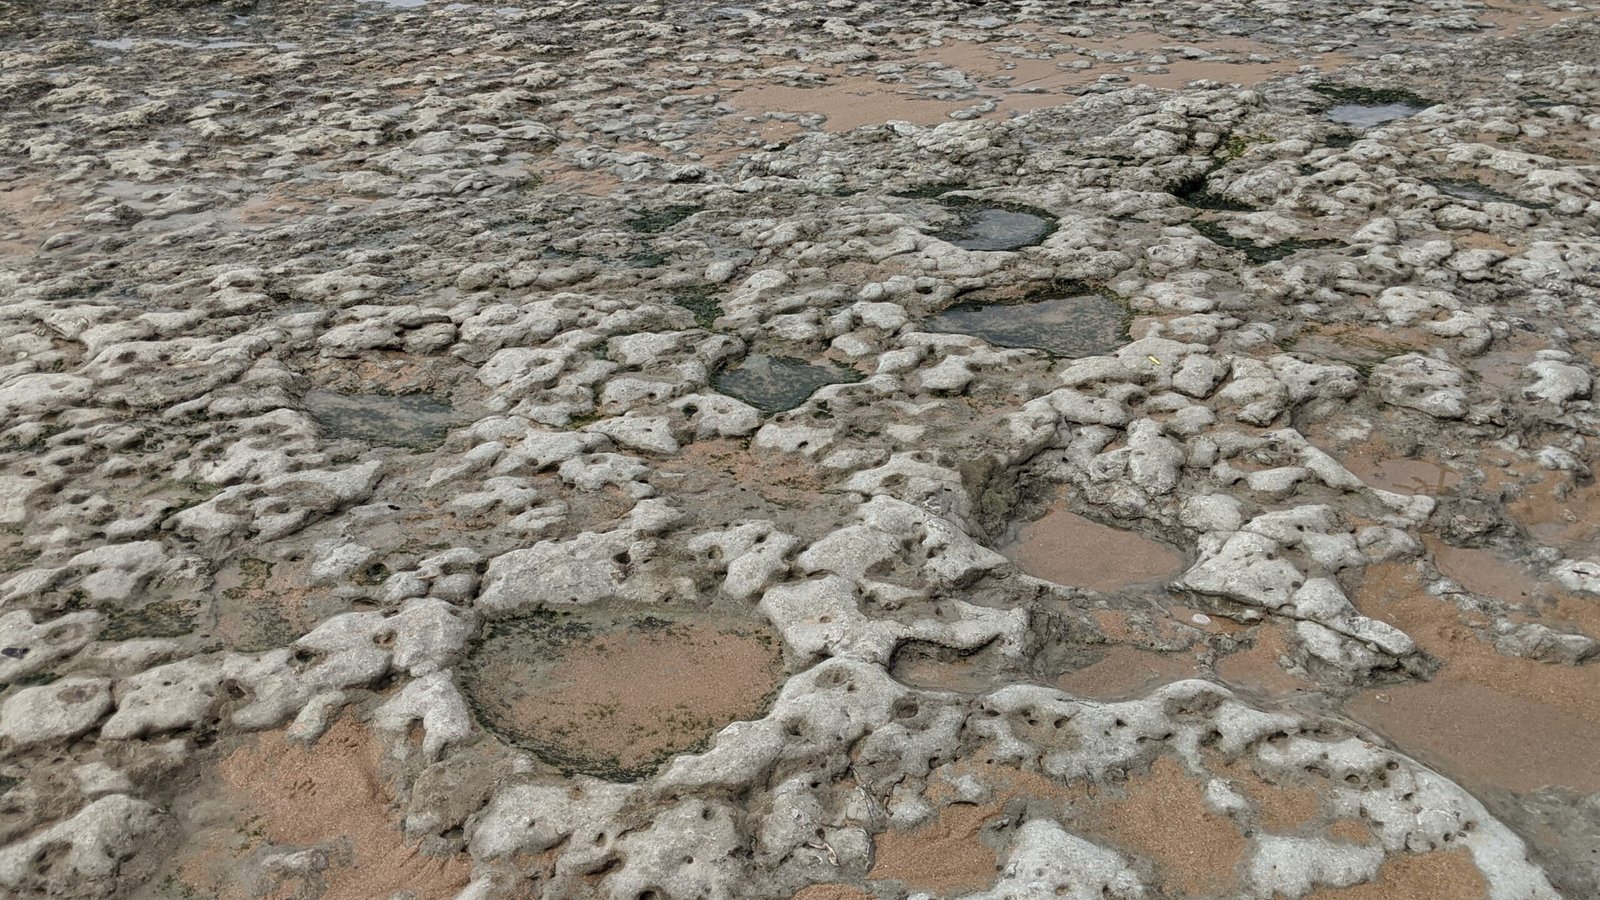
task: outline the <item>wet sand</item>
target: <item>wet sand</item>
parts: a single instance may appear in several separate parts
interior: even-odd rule
[[[1154,32],[1135,32],[1106,39],[1071,37],[1034,31],[1024,22],[1012,28],[1004,39],[991,42],[940,41],[893,62],[908,68],[899,82],[823,65],[807,71],[826,79],[815,86],[756,84],[734,81],[719,83],[731,105],[752,113],[778,112],[825,115],[824,130],[837,133],[866,125],[900,121],[929,126],[951,121],[950,113],[965,110],[974,118],[1001,118],[1074,101],[1079,91],[1109,77],[1120,86],[1131,84],[1175,90],[1197,80],[1254,86],[1272,77],[1295,73],[1305,64],[1328,70],[1353,60],[1334,54],[1295,56],[1286,47],[1245,40],[1199,40],[1170,38]],[[953,69],[965,76],[968,96],[957,99],[929,96],[950,89],[935,73]],[[1162,52],[1165,47],[1199,47],[1216,57],[1198,60]]]
[[[806,887],[794,895],[793,900],[874,900],[873,895],[853,886],[838,884],[820,884]]]
[[[379,771],[380,747],[365,727],[343,717],[319,740],[309,747],[286,740],[282,732],[263,733],[255,745],[238,749],[217,767],[229,797],[242,805],[236,825],[246,832],[258,830],[268,842],[286,848],[331,847],[329,868],[320,875],[327,885],[319,900],[367,900],[409,890],[419,900],[449,900],[465,887],[470,877],[471,861],[462,854],[447,858],[425,856],[406,843],[392,821],[388,789]],[[185,881],[195,888],[246,897],[251,894],[232,880],[236,850],[219,847],[196,854],[181,866]],[[291,887],[311,888],[290,874],[281,883],[268,887],[273,896],[296,896]]]
[[[1362,613],[1394,624],[1412,636],[1422,649],[1443,663],[1432,681],[1363,691],[1345,706],[1351,715],[1393,739],[1404,751],[1421,756],[1471,785],[1497,787],[1525,793],[1546,785],[1560,785],[1587,792],[1600,790],[1600,708],[1600,668],[1543,663],[1500,654],[1473,633],[1452,604],[1426,595],[1412,567],[1388,562],[1370,567],[1352,599]]]
[[[1559,548],[1570,554],[1594,554],[1600,547],[1600,483],[1573,488],[1567,480],[1554,473],[1545,473],[1541,481],[1533,485],[1523,486],[1518,496],[1507,504],[1507,512],[1528,530],[1535,539],[1542,543]]]
[[[944,808],[936,819],[917,828],[905,831],[891,830],[876,836],[876,860],[867,878],[877,880],[898,880],[911,889],[949,894],[980,889],[993,882],[998,870],[998,855],[979,837],[984,824],[1000,813],[1001,804],[997,802],[983,805],[955,804]]]
[[[1133,532],[1105,526],[1071,512],[1063,506],[1057,506],[1039,520],[1022,526],[1015,542],[999,549],[1030,575],[1059,584],[1107,593],[1135,585],[1156,583],[1174,577],[1182,571],[1184,560],[1181,554],[1166,545]]]
[[[1131,778],[1122,788],[1123,796],[1096,809],[1087,824],[1102,837],[1156,862],[1161,880],[1170,893],[1185,895],[1207,895],[1226,890],[1236,882],[1235,865],[1243,856],[1248,842],[1233,823],[1205,808],[1203,782],[1190,776],[1175,758],[1160,756],[1148,774]]]
[[[1062,675],[1057,682],[1058,688],[1072,695],[1100,700],[1120,700],[1143,694],[1151,688],[1182,679],[1205,676],[1191,653],[1163,653],[1121,645],[1110,647],[1100,659],[1090,665]]]
[[[1328,889],[1318,890],[1307,896],[1307,900],[1488,900],[1488,884],[1466,849],[1391,858],[1379,869],[1378,877],[1370,882],[1342,889]]]
[[[1425,544],[1440,572],[1471,592],[1514,604],[1525,604],[1543,592],[1538,581],[1515,563],[1490,550],[1453,547],[1433,539],[1425,539]]]
[[[1314,683],[1294,675],[1285,670],[1279,660],[1289,655],[1291,647],[1289,637],[1292,627],[1288,622],[1271,621],[1257,625],[1249,646],[1226,655],[1216,663],[1216,671],[1220,679],[1229,686],[1247,693],[1272,698],[1281,698],[1316,687]]]

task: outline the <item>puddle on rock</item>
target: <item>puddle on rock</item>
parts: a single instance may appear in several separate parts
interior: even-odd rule
[[[1020,527],[1015,541],[998,549],[1029,575],[1066,586],[1084,588],[1102,593],[1109,593],[1131,586],[1157,583],[1173,578],[1184,569],[1184,556],[1167,545],[1134,532],[1106,526],[1071,512],[1063,504],[1053,508],[1043,517]]]
[[[463,689],[483,725],[510,743],[529,750],[563,769],[615,780],[631,780],[646,776],[677,753],[695,749],[731,722],[758,718],[780,682],[782,664],[777,639],[763,630],[698,619],[669,620],[650,616],[622,618],[545,614],[494,622],[461,668]]]
[[[925,328],[935,332],[969,334],[1001,347],[1043,350],[1053,356],[1070,359],[1105,353],[1127,342],[1127,310],[1119,303],[1097,292],[1079,295],[1017,303],[990,303],[966,302],[950,307],[925,321]]]
[[[1527,604],[1542,593],[1538,581],[1514,562],[1490,550],[1454,547],[1432,538],[1425,538],[1424,542],[1440,572],[1471,592],[1517,605]]]
[[[320,390],[307,392],[303,400],[305,409],[329,438],[358,440],[369,444],[422,450],[436,447],[442,444],[450,429],[463,421],[448,402],[426,394],[389,395],[375,394],[352,395]]]
[[[1507,512],[1541,543],[1560,548],[1570,556],[1587,556],[1600,552],[1600,483],[1573,488],[1566,480],[1555,479],[1554,473],[1546,473],[1541,482],[1531,485],[1522,485],[1520,494],[1506,504]]]
[[[971,201],[947,200],[943,203],[960,217],[958,223],[953,227],[937,232],[934,236],[963,249],[977,251],[1010,251],[1039,244],[1055,230],[1055,222],[1044,211],[1013,205],[982,205]]]
[[[1408,91],[1392,89],[1373,89],[1334,85],[1323,85],[1313,88],[1333,101],[1324,111],[1325,118],[1338,124],[1361,128],[1372,127],[1412,116],[1430,107],[1430,102]]]
[[[768,414],[785,411],[801,405],[817,390],[827,385],[852,382],[858,377],[853,372],[826,365],[817,365],[793,358],[751,354],[738,364],[720,371],[713,377],[712,385],[718,392],[745,402]]]
[[[1459,474],[1436,463],[1423,459],[1397,458],[1381,458],[1358,451],[1342,460],[1346,467],[1369,485],[1393,492],[1414,495],[1420,494],[1437,495],[1450,491],[1462,481]]]
[[[1214,243],[1224,248],[1241,252],[1251,262],[1259,265],[1283,259],[1305,250],[1323,249],[1340,246],[1340,241],[1318,238],[1290,238],[1276,242],[1260,243],[1250,239],[1235,236],[1221,223],[1204,220],[1190,221],[1189,226]]]
[[[1339,124],[1361,128],[1372,127],[1412,116],[1426,108],[1410,103],[1395,103],[1367,104],[1352,103],[1334,105],[1325,111],[1325,115],[1329,120]]]

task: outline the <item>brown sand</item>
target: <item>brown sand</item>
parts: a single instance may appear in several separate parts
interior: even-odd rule
[[[679,490],[692,493],[701,485],[730,480],[748,486],[768,502],[783,506],[813,505],[824,487],[813,465],[792,455],[754,453],[740,441],[729,439],[715,439],[688,444],[676,457],[661,461],[658,471],[670,478],[682,479]]]
[[[1322,809],[1322,793],[1310,785],[1278,784],[1267,781],[1255,772],[1244,759],[1224,764],[1211,763],[1213,770],[1233,781],[1258,805],[1260,825],[1268,831],[1278,833],[1292,833],[1303,829],[1319,817]]]
[[[541,668],[528,659],[498,658],[484,668],[482,683],[504,685],[498,697],[478,698],[518,735],[579,759],[602,758],[630,770],[676,750],[686,749],[731,722],[756,717],[777,679],[781,665],[776,644],[753,633],[724,630],[705,624],[680,624],[652,630],[637,629],[575,640],[560,649],[557,663]]]
[[[413,890],[420,900],[451,899],[470,879],[470,861],[463,855],[447,858],[426,857],[406,845],[390,814],[388,792],[378,769],[380,749],[364,728],[344,717],[310,748],[286,740],[281,731],[262,734],[255,746],[237,750],[220,763],[218,773],[274,844],[304,847],[322,844],[341,845],[333,858],[344,863],[327,871],[327,890],[320,900],[367,900],[403,890]]]
[[[1347,704],[1348,713],[1395,739],[1403,749],[1433,757],[1452,775],[1524,793],[1545,785],[1564,785],[1586,793],[1600,789],[1600,710],[1600,667],[1548,664],[1502,655],[1462,623],[1454,605],[1423,593],[1416,571],[1406,564],[1388,563],[1369,567],[1353,599],[1360,612],[1394,624],[1412,636],[1421,648],[1444,663],[1432,681],[1363,692]]]
[[[1248,841],[1229,820],[1211,813],[1204,805],[1202,780],[1191,777],[1174,757],[1159,756],[1149,774],[1128,780],[1123,799],[1108,802],[1094,812],[1090,827],[1104,837],[1156,862],[1167,890],[1189,895],[1221,893],[1235,882],[1234,865],[1243,857]]]
[[[1488,11],[1475,17],[1479,21],[1490,26],[1489,36],[1499,36],[1511,34],[1519,31],[1536,30],[1550,27],[1568,18],[1584,15],[1584,13],[1567,10],[1557,10],[1538,3],[1525,3],[1514,0],[1482,0]]]
[[[995,685],[995,674],[980,664],[977,658],[925,653],[908,653],[903,651],[896,654],[892,667],[892,675],[901,682],[918,687],[972,693],[985,692]]]
[[[731,104],[748,113],[782,112],[825,115],[824,130],[840,131],[898,120],[927,126],[949,121],[949,113],[991,100],[996,106],[982,118],[1000,118],[1073,102],[1077,96],[1069,91],[1094,84],[1107,75],[1125,78],[1125,84],[1177,90],[1192,81],[1205,80],[1253,86],[1278,75],[1294,73],[1305,63],[1328,68],[1351,61],[1345,57],[1326,55],[1302,59],[1284,55],[1281,47],[1244,40],[1212,41],[1168,38],[1153,32],[1137,32],[1108,39],[1064,38],[1058,34],[1031,34],[1024,25],[1006,40],[993,42],[940,41],[905,58],[880,60],[908,66],[903,82],[882,82],[874,75],[827,66],[812,67],[810,74],[825,76],[821,84],[807,87],[727,81],[719,83]],[[946,67],[961,72],[979,88],[975,97],[954,100],[929,97],[917,89],[931,84],[933,71]],[[1169,55],[1165,62],[1154,62],[1164,46],[1199,46],[1218,55],[1217,59],[1195,60]],[[1280,57],[1267,63],[1248,60],[1251,53]],[[1074,61],[1089,61],[1089,67],[1071,67]],[[1021,53],[1000,50],[1020,47]]]
[[[234,649],[255,651],[286,645],[315,625],[306,605],[312,589],[290,571],[293,567],[285,563],[273,564],[260,560],[247,558],[229,562],[217,575],[214,601],[212,605],[212,632]]]
[[[1203,672],[1191,653],[1163,653],[1122,645],[1114,645],[1100,659],[1085,667],[1062,675],[1058,681],[1060,689],[1072,695],[1101,700],[1117,700],[1144,693],[1153,687],[1192,677],[1203,677]]]
[[[902,881],[908,888],[946,893],[981,889],[994,881],[998,868],[997,854],[980,839],[983,824],[1000,813],[1002,803],[994,802],[986,805],[956,804],[945,807],[934,821],[908,831],[889,830],[877,836],[875,862],[867,878]]]
[[[1104,593],[1135,585],[1155,583],[1175,576],[1183,569],[1184,557],[1166,545],[1135,533],[1102,525],[1057,506],[1042,518],[1021,527],[1016,542],[1000,549],[1030,575],[1067,586],[1080,587]]]
[[[40,185],[23,182],[14,182],[8,187],[0,191],[0,258],[10,257],[27,258],[38,253],[40,243],[57,231],[69,230],[60,220],[68,210],[68,205],[58,202],[39,202],[44,193]]]
[[[1371,882],[1342,889],[1326,889],[1313,892],[1306,900],[1486,900],[1489,896],[1487,882],[1467,851],[1463,849],[1391,857],[1380,867],[1377,877]]]
[[[840,75],[830,79],[828,84],[816,87],[794,87],[783,85],[759,85],[739,88],[728,100],[741,109],[756,113],[774,111],[802,114],[821,114],[826,116],[826,131],[846,131],[866,125],[898,121],[929,125],[947,121],[951,112],[970,106],[975,102],[943,101],[919,97],[902,85],[884,84],[869,76]]]
[[[1285,671],[1278,659],[1288,654],[1290,648],[1288,638],[1289,624],[1276,621],[1257,625],[1252,645],[1228,655],[1217,662],[1216,673],[1227,685],[1273,697],[1282,697],[1314,687],[1313,683]]]
[[[1313,789],[1302,787],[1269,786],[1256,797],[1260,803],[1261,823],[1266,829],[1276,832],[1292,832],[1300,828],[1316,816],[1320,810],[1320,794]]]
[[[1363,822],[1347,818],[1336,821],[1327,829],[1329,837],[1335,840],[1356,844],[1364,844],[1371,843],[1373,839],[1372,829]]]
[[[1507,505],[1507,511],[1540,542],[1558,547],[1570,553],[1591,553],[1600,548],[1600,484],[1592,484],[1567,491],[1562,490],[1568,482],[1550,473],[1537,484],[1524,486],[1518,496]]]
[[[1075,809],[1087,808],[1094,802],[1085,781],[1064,785],[1040,773],[1024,771],[997,763],[994,757],[976,751],[968,757],[939,768],[925,790],[924,797],[937,804],[948,803],[935,821],[910,831],[890,831],[876,836],[876,862],[868,877],[901,880],[910,888],[949,893],[987,887],[997,872],[997,855],[980,838],[982,825],[1015,800],[1024,800],[1032,813],[1067,820]],[[993,800],[980,806],[952,801],[952,783],[958,779],[976,779],[991,791]]]
[[[872,894],[852,886],[840,884],[819,884],[805,887],[795,894],[792,900],[875,900]]]

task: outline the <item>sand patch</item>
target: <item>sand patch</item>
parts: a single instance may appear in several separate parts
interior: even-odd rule
[[[1190,653],[1163,653],[1122,645],[1110,647],[1101,658],[1088,666],[1062,675],[1056,684],[1060,689],[1075,696],[1104,700],[1120,700],[1142,694],[1160,685],[1188,678],[1203,677],[1204,673]]]
[[[1351,819],[1339,819],[1327,828],[1328,836],[1334,840],[1356,844],[1364,844],[1371,843],[1373,839],[1373,833],[1369,826],[1359,821]]]
[[[38,253],[40,244],[54,233],[64,229],[61,219],[70,209],[69,205],[47,198],[41,185],[20,182],[0,191],[0,259],[11,257],[22,259],[31,258]]]
[[[420,900],[448,900],[469,882],[471,863],[464,855],[442,858],[424,856],[405,842],[389,809],[390,797],[378,766],[381,750],[365,728],[344,717],[311,747],[287,741],[281,731],[262,734],[255,744],[232,752],[217,768],[228,791],[244,806],[241,822],[258,829],[276,846],[329,848],[329,867],[321,874],[327,888],[319,900],[365,900],[409,889]],[[235,860],[199,858],[183,869],[190,878],[218,877],[215,887],[233,887]]]
[[[908,831],[891,830],[876,836],[875,862],[867,878],[900,881],[911,889],[950,893],[981,889],[993,882],[998,870],[998,855],[980,837],[983,825],[1000,813],[1003,803],[995,802],[983,805],[955,804],[945,807],[933,821]]]
[[[1279,698],[1314,687],[1314,683],[1286,672],[1279,660],[1288,656],[1290,648],[1288,637],[1289,625],[1281,622],[1269,622],[1257,626],[1252,645],[1229,654],[1216,662],[1216,671],[1221,680],[1231,687],[1240,688],[1250,693]]]
[[[937,804],[945,804],[936,820],[906,831],[892,830],[875,836],[876,860],[868,878],[899,880],[912,889],[950,894],[983,888],[992,883],[998,870],[999,856],[982,837],[983,826],[1018,799],[1026,802],[1030,816],[1036,813],[1066,821],[1075,809],[1093,802],[1086,782],[1063,785],[1042,774],[996,764],[995,758],[980,753],[941,767],[930,779],[923,796]],[[991,800],[982,804],[953,802],[957,780],[977,779],[991,792]]]
[[[229,562],[217,575],[212,605],[212,632],[235,650],[258,651],[288,645],[315,624],[307,608],[310,586],[286,574],[291,566],[250,558]]]
[[[753,113],[780,112],[804,115],[818,114],[825,117],[825,130],[836,132],[847,131],[867,125],[898,121],[931,126],[949,120],[949,113],[971,106],[974,102],[942,101],[923,97],[901,86],[881,83],[872,77],[861,75],[837,75],[826,84],[814,87],[799,87],[784,85],[730,86],[729,101],[741,109]]]
[[[714,439],[685,445],[677,456],[659,463],[657,477],[681,478],[680,491],[686,493],[723,487],[729,482],[750,487],[768,502],[782,506],[813,505],[823,485],[814,467],[807,461],[792,454],[753,453],[745,442],[732,439]]]
[[[1083,89],[1104,81],[1119,87],[1138,85],[1175,90],[1197,80],[1253,86],[1276,76],[1295,73],[1305,64],[1328,69],[1353,60],[1332,54],[1297,57],[1279,46],[1246,40],[1178,40],[1152,32],[1136,32],[1105,39],[1074,38],[1033,32],[1025,25],[1012,30],[1004,40],[986,42],[938,41],[910,55],[874,60],[872,71],[860,66],[816,66],[801,72],[785,67],[785,78],[814,82],[807,85],[722,81],[717,84],[730,104],[749,114],[774,112],[825,116],[823,130],[835,132],[894,121],[933,126],[951,120],[951,114],[966,109],[965,118],[1001,119],[1038,109],[1072,103]],[[878,75],[890,64],[904,68],[889,75]],[[1191,58],[1193,47],[1208,54],[1203,58]],[[1186,52],[1169,51],[1165,48],[1185,48]]]
[[[1169,891],[1204,895],[1223,891],[1235,882],[1234,867],[1248,846],[1245,838],[1230,821],[1207,810],[1203,798],[1203,781],[1190,776],[1175,758],[1159,756],[1148,774],[1130,779],[1123,787],[1123,798],[1106,802],[1094,812],[1090,826],[1104,837],[1156,863],[1163,882]]]
[[[607,777],[630,778],[645,774],[672,754],[693,748],[729,723],[758,717],[781,676],[781,659],[776,640],[765,632],[691,620],[673,621],[652,618],[614,622],[540,617],[498,622],[462,669],[463,685],[486,726],[511,741],[528,747],[556,764]]]
[[[852,886],[840,884],[821,884],[808,886],[795,894],[792,900],[875,900],[873,895]]]
[[[1174,577],[1183,570],[1184,556],[1166,545],[1133,532],[1106,526],[1071,512],[1063,505],[1057,505],[1043,517],[1020,528],[1016,541],[999,549],[1030,575],[1059,584],[1107,593],[1135,585],[1156,583]]]
[[[1351,715],[1393,738],[1405,751],[1440,760],[1451,775],[1524,793],[1546,785],[1565,785],[1588,793],[1600,789],[1600,757],[1592,749],[1600,744],[1600,668],[1542,663],[1499,654],[1462,622],[1455,606],[1424,594],[1414,568],[1398,562],[1370,566],[1352,599],[1361,613],[1392,623],[1412,636],[1423,650],[1441,660],[1442,666],[1432,681],[1362,692],[1345,706]]]
[[[1219,773],[1236,782],[1257,805],[1259,822],[1264,829],[1277,833],[1292,833],[1302,830],[1320,817],[1322,809],[1322,792],[1310,785],[1275,784],[1264,780],[1250,768],[1248,762],[1237,761],[1221,767]]]
[[[1343,889],[1327,889],[1314,891],[1306,900],[1452,900],[1485,900],[1489,896],[1487,882],[1465,849],[1416,855],[1392,856],[1384,863],[1373,881]]]
[[[983,693],[1009,680],[1003,661],[995,660],[985,652],[967,654],[932,643],[917,641],[909,641],[897,649],[891,661],[890,672],[898,681],[917,687],[971,693]]]
[[[1476,16],[1477,20],[1488,27],[1488,36],[1503,36],[1518,32],[1545,29],[1567,19],[1585,15],[1582,11],[1558,10],[1539,3],[1522,3],[1515,0],[1482,0],[1487,11]]]
[[[1574,488],[1567,479],[1558,477],[1553,473],[1546,473],[1540,481],[1531,485],[1522,485],[1519,493],[1506,507],[1508,513],[1526,528],[1539,542],[1562,549],[1570,554],[1589,554],[1600,548],[1600,483]]]

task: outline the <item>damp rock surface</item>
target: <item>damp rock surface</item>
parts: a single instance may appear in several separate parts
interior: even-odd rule
[[[330,391],[311,391],[303,399],[306,410],[329,438],[355,440],[371,445],[422,449],[441,445],[451,427],[463,421],[448,402],[429,395],[342,394]]]
[[[947,308],[924,323],[930,330],[973,335],[1001,347],[1039,349],[1057,357],[1072,358],[1101,354],[1114,349],[1124,342],[1127,311],[1121,304],[1097,293],[1076,296],[1030,300],[1014,303],[963,302]]]
[[[820,388],[853,380],[853,374],[831,365],[810,363],[794,358],[752,354],[733,366],[723,370],[714,377],[712,384],[718,391],[745,402],[766,413],[782,412],[800,406]]]

